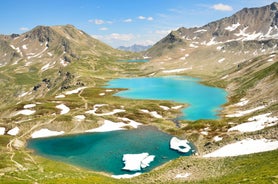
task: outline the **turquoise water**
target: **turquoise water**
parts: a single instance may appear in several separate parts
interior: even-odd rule
[[[140,99],[167,100],[173,101],[181,103],[186,103],[190,105],[190,106],[182,110],[183,114],[179,119],[188,120],[211,119],[218,119],[217,113],[221,110],[221,106],[226,102],[226,94],[225,90],[218,88],[206,86],[197,82],[200,81],[196,78],[181,76],[171,76],[169,77],[137,78],[114,79],[108,82],[107,88],[128,88],[128,90],[122,91],[115,95],[118,96],[127,98]]]
[[[133,174],[134,172],[121,170],[124,166],[122,160],[123,154],[137,154],[146,152],[151,155],[155,155],[155,160],[149,164],[151,165],[140,172],[146,172],[170,160],[183,156],[188,156],[192,154],[192,149],[189,153],[183,154],[169,148],[169,143],[172,136],[162,132],[153,127],[140,127],[142,128],[125,131],[119,131],[95,133],[90,133],[57,137],[33,139],[29,140],[27,147],[34,150],[37,154],[56,160],[65,162],[93,170],[117,175],[120,174]]]
[[[149,62],[149,60],[145,59],[133,59],[129,60],[117,60],[120,62]]]

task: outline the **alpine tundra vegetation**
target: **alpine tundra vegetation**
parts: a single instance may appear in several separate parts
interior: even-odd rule
[[[0,40],[0,183],[179,183],[278,183],[278,177],[278,3],[252,1],[248,6],[255,5],[260,7],[243,8],[244,1],[227,1],[234,5],[223,4],[213,1],[208,5],[201,1],[173,1],[172,4],[159,2],[136,2],[121,1],[83,2],[60,0],[55,8],[54,1],[46,2],[45,8],[39,6],[40,2],[18,2],[13,6],[8,2],[3,2],[3,13],[0,13],[2,22]],[[208,16],[203,17],[206,22],[190,23],[190,18],[199,13],[203,15],[214,12],[215,21],[209,20]],[[35,25],[33,29],[22,27],[19,35],[6,31],[19,24]],[[77,23],[78,17],[87,15],[103,15],[106,18],[88,18],[87,23]],[[57,7],[64,7],[66,13],[71,6],[77,8],[69,14],[81,14],[76,16],[63,14]],[[125,28],[135,31],[129,34],[110,32],[114,26],[120,32]],[[159,28],[163,25],[168,25],[172,31],[165,30],[155,31],[149,28]],[[25,8],[25,15],[12,16],[7,12],[20,13]],[[29,17],[30,24],[26,22],[24,16]],[[46,8],[51,15],[46,17]],[[145,31],[146,35],[142,36],[140,31]],[[11,7],[19,11],[12,11]]]

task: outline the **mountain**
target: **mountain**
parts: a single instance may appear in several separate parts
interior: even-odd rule
[[[150,47],[151,49],[151,45],[148,45],[148,46],[133,44],[135,45],[129,46],[121,46],[117,48],[120,50],[134,52],[140,52],[148,50]]]
[[[121,58],[127,56],[125,52],[117,50],[93,38],[89,35],[71,25],[63,26],[38,26],[31,30],[20,35],[0,35],[0,71],[1,75],[0,84],[3,94],[0,98],[3,102],[1,105],[22,99],[30,99],[44,96],[48,94],[50,95],[58,91],[72,87],[77,84],[94,83],[94,81],[89,79],[88,72],[95,72],[90,75],[98,74],[96,73],[109,70],[108,68],[112,66],[111,61],[114,61],[117,57]]]
[[[172,32],[158,42],[151,48],[145,52],[145,55],[152,57],[155,62],[151,63],[162,69],[165,68],[170,68],[174,69],[178,66],[189,72],[200,74],[200,71],[206,68],[209,75],[215,74],[217,72],[235,65],[247,59],[264,54],[273,52],[277,50],[278,28],[278,3],[275,2],[270,5],[258,8],[245,8],[231,16],[207,24],[201,27],[187,28],[182,27]]]

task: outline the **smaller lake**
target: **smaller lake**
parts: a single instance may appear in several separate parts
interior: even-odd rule
[[[149,60],[147,59],[132,59],[130,60],[117,60],[120,62],[139,62],[144,63],[145,62],[149,62]]]
[[[124,164],[122,160],[124,154],[133,154],[148,153],[155,156],[154,161],[150,163],[150,166],[138,172],[147,172],[160,165],[181,156],[190,156],[193,152],[192,148],[188,153],[183,153],[170,149],[170,140],[173,136],[162,132],[153,127],[147,126],[143,126],[137,129],[107,132],[89,133],[57,137],[30,139],[27,147],[34,150],[38,154],[45,157],[64,162],[97,171],[104,172],[116,175],[127,174],[132,174],[137,172],[122,170]],[[194,148],[193,145],[190,146]]]
[[[222,89],[203,85],[199,83],[199,79],[190,77],[182,76],[171,76],[167,77],[152,77],[132,78],[128,78],[116,79],[109,81],[106,87],[109,88],[128,88],[128,90],[122,91],[114,95],[126,98],[140,99],[161,100],[168,100],[180,103],[186,103],[190,106],[182,110],[183,114],[179,119],[186,120],[213,119],[218,119],[217,113],[221,110],[221,106],[226,102],[226,91]]]

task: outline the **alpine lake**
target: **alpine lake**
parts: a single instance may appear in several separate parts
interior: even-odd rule
[[[139,126],[139,128],[131,130],[125,130],[105,132],[99,132],[62,136],[32,139],[28,140],[28,148],[34,150],[36,154],[55,160],[64,162],[99,172],[104,172],[113,175],[133,174],[138,172],[142,173],[147,172],[164,163],[182,156],[189,156],[195,153],[195,148],[190,142],[191,150],[185,153],[179,152],[170,148],[170,141],[173,136],[160,131],[154,127],[148,126]],[[184,120],[213,119],[218,119],[217,113],[221,110],[221,105],[226,102],[226,94],[225,90],[218,88],[206,86],[199,83],[199,79],[190,77],[178,76],[170,76],[166,77],[151,77],[115,79],[108,82],[106,88],[126,88],[128,89],[114,94],[124,98],[143,99],[162,100],[167,100],[176,102],[190,104],[187,108],[182,109],[182,115],[177,119]],[[133,171],[123,169],[124,165],[123,158],[123,154],[140,154],[147,153],[155,156],[153,161],[149,163],[148,167],[141,168],[141,170]]]

